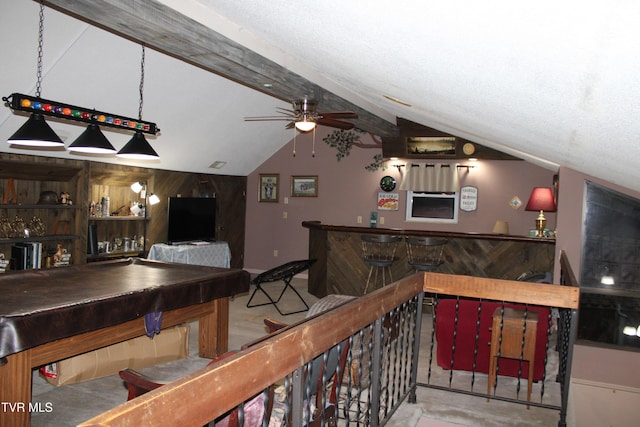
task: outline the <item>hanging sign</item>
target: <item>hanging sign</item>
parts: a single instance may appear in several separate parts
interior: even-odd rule
[[[378,210],[398,210],[399,202],[399,193],[386,193],[378,192],[378,202],[377,206]]]
[[[465,186],[460,188],[460,209],[468,212],[477,210],[478,188],[473,186]]]

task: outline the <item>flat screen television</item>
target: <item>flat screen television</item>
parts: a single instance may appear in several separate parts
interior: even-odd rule
[[[169,197],[168,206],[168,242],[172,243],[196,241],[211,241],[215,240],[216,232],[216,198],[192,197]]]

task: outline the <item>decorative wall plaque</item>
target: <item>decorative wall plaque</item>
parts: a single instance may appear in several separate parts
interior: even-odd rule
[[[477,210],[478,188],[473,186],[463,186],[460,190],[460,209],[468,212]]]

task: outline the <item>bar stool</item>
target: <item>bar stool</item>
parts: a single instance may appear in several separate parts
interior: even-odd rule
[[[493,314],[492,333],[490,355],[490,362],[488,378],[487,394],[489,395],[496,381],[498,358],[509,358],[528,362],[529,368],[528,372],[527,401],[530,401],[533,380],[538,313],[530,311],[526,311],[526,329],[525,325],[525,311],[505,307],[502,315],[502,307],[497,307]]]
[[[416,272],[425,271],[434,271],[445,262],[442,259],[445,245],[448,243],[448,239],[443,238],[423,237],[407,237],[405,241],[407,258],[408,264],[415,269]],[[424,306],[434,306],[434,300],[433,295],[425,293]]]
[[[389,283],[393,282],[391,267],[393,263],[396,259],[395,255],[398,245],[402,238],[398,236],[382,235],[367,235],[362,236],[361,240],[362,246],[362,256],[364,260],[370,267],[366,284],[364,290],[364,294],[366,294],[370,285],[372,276],[373,276],[373,282],[377,284],[379,271],[382,275],[382,286],[386,286],[385,272],[389,277]]]
[[[444,248],[448,241],[447,239],[443,238],[421,237],[407,237],[405,241],[406,245],[407,257],[408,263],[417,271],[434,271],[444,262],[442,259]]]

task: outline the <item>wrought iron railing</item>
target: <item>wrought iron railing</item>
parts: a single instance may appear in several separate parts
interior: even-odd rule
[[[416,386],[432,387],[560,410],[559,426],[565,425],[571,354],[574,339],[578,289],[572,286],[561,286],[428,273],[419,273],[346,303],[334,309],[290,326],[251,344],[236,354],[102,414],[82,424],[87,426],[163,425],[202,426],[211,420],[223,418],[235,408],[241,425],[257,425],[252,416],[254,396],[260,395],[261,413],[267,414],[259,425],[304,426],[342,425],[381,426],[386,424],[403,402],[416,402]],[[440,329],[438,313],[446,296],[452,300],[455,325],[455,306],[469,305],[471,301],[493,302],[502,309],[517,303],[529,317],[535,310],[546,309],[545,316],[538,315],[538,327],[543,327],[548,339],[544,346],[544,364],[541,399],[522,399],[520,382],[528,382],[522,359],[517,361],[516,377],[504,377],[501,356],[497,370],[497,385],[491,390],[486,389],[487,376],[478,366],[479,345],[490,346],[480,342],[483,321],[473,322],[472,370],[462,372],[456,367],[457,357],[462,357],[460,343],[455,343],[445,357],[437,358],[438,346],[445,347]],[[557,350],[558,360],[555,378],[562,387],[559,402],[547,403],[549,378],[547,354]],[[434,309],[423,304],[425,291],[436,296]],[[502,390],[516,382],[515,398],[505,396]],[[418,365],[425,355],[429,351],[427,366]],[[556,333],[554,311],[547,308],[557,309],[559,314]],[[486,305],[473,313],[481,318]],[[460,385],[459,375],[465,376],[466,384]],[[446,379],[444,384],[436,383],[436,377]],[[420,336],[432,338],[421,343]],[[462,330],[453,333],[459,340]],[[557,345],[550,338],[558,336]]]

